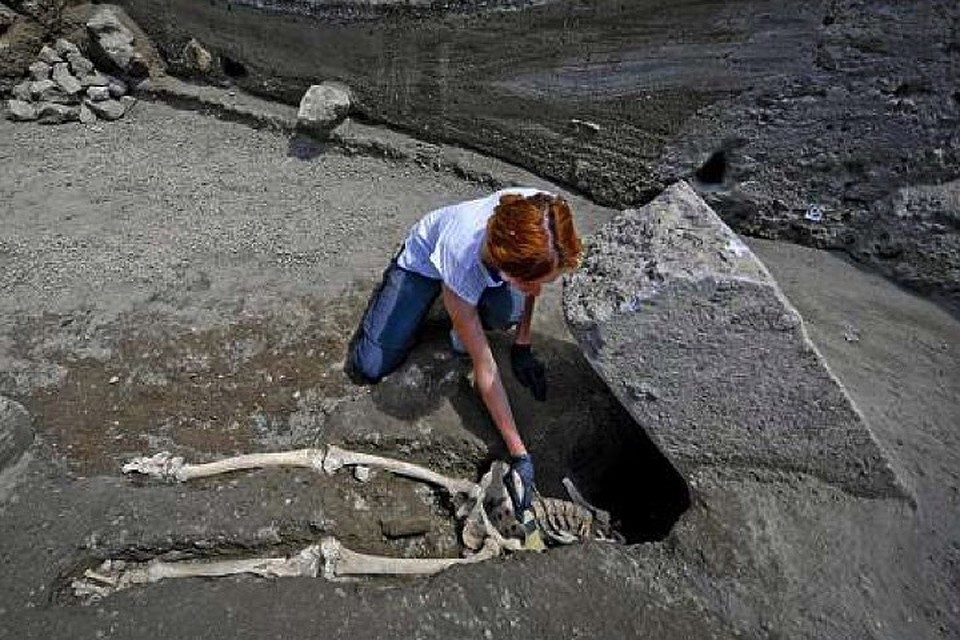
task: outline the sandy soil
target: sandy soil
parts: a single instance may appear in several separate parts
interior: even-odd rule
[[[442,530],[417,548],[383,545],[369,516],[358,513],[356,490],[323,486],[305,473],[261,474],[190,488],[130,484],[116,475],[119,461],[164,447],[198,458],[337,439],[464,473],[497,453],[497,441],[457,362],[446,352],[444,319],[434,318],[423,345],[400,374],[374,390],[350,386],[337,368],[343,346],[390,249],[409,224],[431,206],[482,192],[482,187],[425,167],[327,151],[304,161],[294,155],[285,136],[143,103],[127,119],[109,126],[49,128],[0,122],[0,198],[4,232],[0,242],[0,393],[26,404],[36,418],[37,442],[18,465],[0,474],[0,529],[7,564],[0,582],[0,637],[301,637],[321,629],[336,637],[803,637],[950,638],[960,634],[960,551],[958,547],[960,322],[940,309],[826,253],[766,242],[751,242],[808,322],[811,333],[917,498],[916,508],[890,501],[861,500],[807,478],[693,477],[694,504],[666,541],[619,548],[592,545],[477,567],[420,583],[339,585],[318,581],[190,581],[122,594],[89,608],[61,601],[63,576],[109,553],[227,553],[291,547],[331,530],[381,551],[448,552]],[[555,491],[560,474],[577,473],[586,490],[620,509],[642,539],[662,539],[687,488],[642,437],[590,369],[565,331],[555,291],[542,306],[536,336],[551,369],[551,403],[538,406],[511,386],[524,432],[539,459],[545,491]],[[398,503],[434,516],[442,504],[411,489],[378,486],[359,496],[375,509]],[[588,231],[615,213],[574,198]],[[629,486],[629,493],[606,491],[611,484]]]

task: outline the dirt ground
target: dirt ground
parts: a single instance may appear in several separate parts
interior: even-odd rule
[[[625,522],[635,545],[594,544],[488,563],[420,581],[190,580],[126,592],[85,607],[68,598],[62,588],[71,575],[105,557],[204,557],[293,549],[333,532],[361,551],[445,556],[456,552],[442,497],[408,483],[325,481],[305,472],[253,473],[189,487],[130,482],[117,469],[129,457],[169,449],[199,461],[241,452],[336,442],[428,464],[444,472],[469,476],[502,450],[466,379],[464,363],[448,353],[443,314],[432,316],[421,346],[401,372],[376,387],[355,387],[341,374],[345,343],[387,258],[409,224],[434,206],[486,192],[481,186],[424,166],[326,150],[305,159],[286,136],[144,102],[122,122],[55,128],[0,122],[0,394],[21,402],[33,416],[38,439],[18,463],[0,473],[0,522],[5,569],[0,580],[0,638],[131,637],[343,637],[783,637],[948,638],[960,636],[960,465],[956,426],[960,421],[960,321],[935,306],[827,253],[764,241],[750,241],[809,324],[812,337],[846,386],[916,499],[916,506],[892,500],[864,500],[797,474],[708,472],[684,482],[648,442],[590,369],[564,328],[557,290],[543,300],[534,332],[550,371],[550,402],[536,405],[506,376],[524,436],[538,461],[540,489],[556,496],[564,474]],[[378,517],[429,517],[432,532],[417,540],[386,540],[379,533]],[[617,213],[570,195],[586,234]],[[507,338],[493,336],[499,352]]]

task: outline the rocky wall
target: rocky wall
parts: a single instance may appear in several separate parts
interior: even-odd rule
[[[414,132],[418,137],[449,141],[493,154],[584,192],[599,202],[624,207],[644,203],[675,179],[686,176],[728,223],[739,232],[843,250],[911,286],[958,300],[957,284],[929,265],[930,229],[921,222],[901,234],[902,223],[885,214],[897,189],[940,184],[960,176],[960,98],[957,81],[960,52],[960,7],[950,0],[891,2],[739,0],[721,3],[700,0],[617,2],[613,0],[475,3],[192,1],[123,0],[122,4],[157,42],[174,72],[190,74],[187,45],[195,39],[216,61],[204,74],[208,80],[230,83],[295,104],[308,86],[325,79],[343,80],[354,90],[359,111],[367,117]],[[939,263],[960,264],[956,223],[935,231]]]

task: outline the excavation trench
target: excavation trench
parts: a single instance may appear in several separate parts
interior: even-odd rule
[[[46,187],[52,203],[71,202],[70,223],[59,225],[60,245],[85,247],[82,262],[67,262],[44,241],[45,218],[34,201],[12,203],[22,219],[15,239],[50,271],[24,270],[10,288],[7,363],[0,375],[0,392],[25,404],[33,416],[45,454],[60,462],[74,481],[120,477],[120,467],[131,458],[166,450],[197,463],[239,454],[335,444],[421,464],[444,474],[474,480],[506,451],[470,381],[469,365],[448,348],[449,321],[438,307],[430,314],[416,349],[401,369],[374,387],[357,387],[342,374],[343,352],[392,246],[414,220],[434,206],[488,192],[488,188],[424,166],[327,151],[308,158],[291,157],[286,136],[174,110],[161,104],[141,104],[135,126],[152,131],[177,158],[155,158],[162,150],[130,157],[122,173],[149,176],[134,193],[116,192],[108,163],[111,135],[125,145],[126,133],[110,130],[102,149],[41,138],[21,160],[25,177],[57,148],[87,149],[83,160],[105,167],[78,192],[69,182]],[[74,571],[108,557],[215,557],[269,549],[288,551],[332,533],[358,551],[408,557],[457,556],[455,524],[443,495],[394,478],[378,477],[366,485],[348,477],[333,480],[302,470],[260,470],[182,487],[126,481],[112,522],[92,523],[98,542],[80,554]],[[568,497],[561,481],[568,477],[589,501],[610,512],[627,543],[661,540],[690,502],[686,484],[600,380],[564,329],[557,290],[538,312],[543,319],[535,328],[536,349],[548,366],[548,402],[535,402],[504,365],[504,378],[518,424],[537,463],[537,487],[546,497]],[[587,233],[614,213],[571,195]],[[426,532],[392,538],[384,533],[384,520],[427,520]],[[201,164],[220,167],[217,175],[244,178],[200,182],[176,168]],[[510,336],[490,334],[496,357],[505,364]],[[129,262],[124,269],[102,268],[117,261]],[[294,263],[274,257],[300,255]],[[544,184],[531,175],[522,182]]]

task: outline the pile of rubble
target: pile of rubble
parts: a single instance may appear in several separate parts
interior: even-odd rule
[[[128,88],[124,80],[99,72],[88,58],[83,55],[78,47],[69,41],[61,38],[57,40],[53,47],[45,46],[41,49],[37,61],[30,66],[30,78],[13,87],[13,98],[8,100],[7,106],[10,119],[18,121],[37,121],[48,124],[56,124],[75,121],[91,123],[98,119],[113,120],[121,118],[137,100],[128,94]]]

